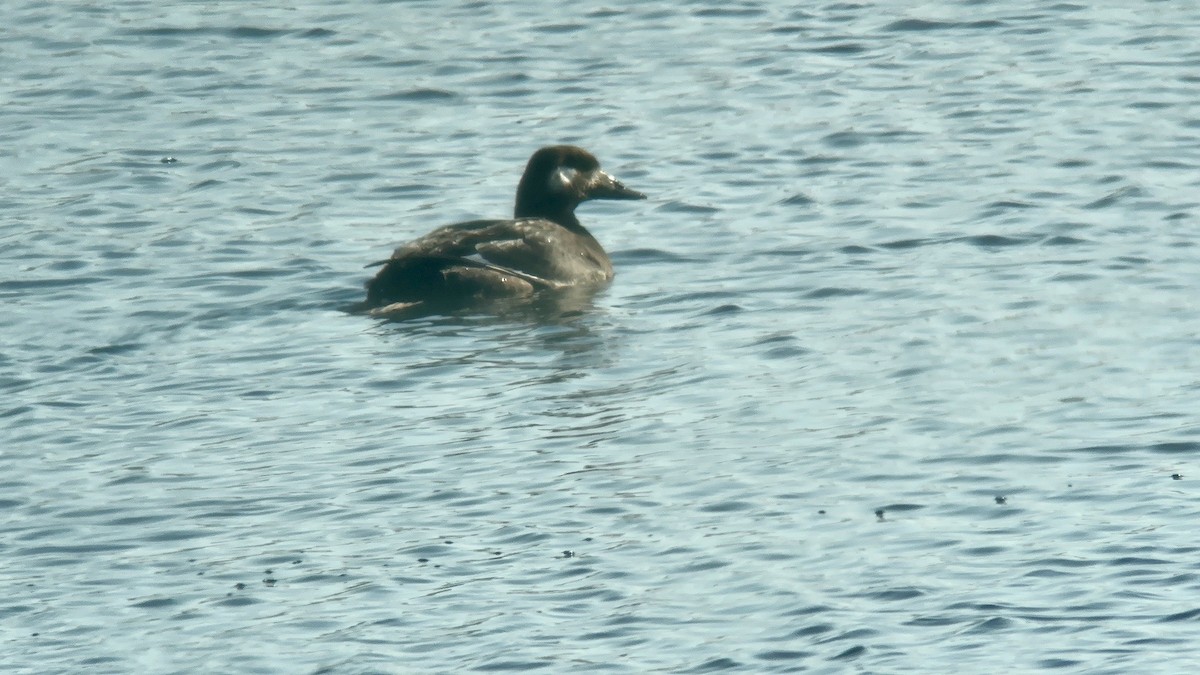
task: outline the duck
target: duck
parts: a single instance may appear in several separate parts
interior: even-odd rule
[[[596,238],[579,222],[574,210],[588,200],[643,200],[647,195],[629,188],[602,168],[592,153],[571,144],[542,147],[530,156],[518,185],[512,219],[476,220],[445,225],[396,248],[390,258],[366,266],[382,268],[366,285],[367,297],[363,306],[374,315],[449,311],[500,300],[531,298],[540,294],[570,289],[603,287],[615,276],[611,259]]]

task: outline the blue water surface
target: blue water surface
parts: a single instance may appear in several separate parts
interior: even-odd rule
[[[0,42],[0,668],[7,673],[789,672],[1189,672],[1200,659],[1200,469],[1200,250],[1200,8],[1193,3],[771,2],[433,2],[109,2],[7,2]],[[578,213],[615,259],[615,283],[581,307],[387,321],[350,313],[374,262],[402,241],[453,220],[506,216],[528,154],[547,143],[579,143],[650,201],[585,204]]]

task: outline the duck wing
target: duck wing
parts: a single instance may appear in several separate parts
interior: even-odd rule
[[[375,304],[387,302],[448,302],[459,298],[475,300],[528,295],[540,290],[559,288],[564,285],[554,254],[556,247],[562,248],[563,239],[575,236],[556,223],[544,219],[530,218],[511,220],[476,220],[444,226],[397,248],[391,258],[367,266],[383,266],[368,284],[368,302]]]
[[[434,256],[470,256],[477,253],[477,248],[480,244],[522,237],[521,220],[475,220],[443,226],[401,246],[394,251],[392,258],[398,258],[414,254]]]
[[[409,252],[399,257],[384,261],[380,270],[367,284],[368,304],[375,305],[398,302],[431,304],[448,306],[498,298],[527,296],[539,290],[557,287],[555,283],[532,274],[472,258],[424,254],[419,252]]]
[[[530,282],[551,285],[559,270],[555,267],[556,250],[564,248],[565,240],[575,236],[554,222],[535,218],[508,220],[476,220],[444,226],[397,248],[389,259],[373,262],[365,267],[377,267],[395,260],[416,258],[458,259],[474,264],[481,263],[500,271],[508,271],[519,277],[531,277]]]

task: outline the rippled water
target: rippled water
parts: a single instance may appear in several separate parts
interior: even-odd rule
[[[249,3],[55,3],[9,2],[0,39],[0,293],[5,307],[0,354],[0,627],[4,672],[454,672],[478,670],[833,672],[1189,672],[1200,655],[1196,452],[1200,451],[1196,233],[1200,208],[1200,10],[1191,3],[1139,2],[1122,9],[1063,3],[675,3],[313,2],[276,10]],[[519,172],[533,148],[558,141],[582,144],[650,202],[584,205],[579,214],[614,255],[618,279],[585,310],[384,322],[341,311],[362,297],[363,265],[439,223],[508,214]]]

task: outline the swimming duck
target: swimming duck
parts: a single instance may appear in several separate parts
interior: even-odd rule
[[[540,148],[531,156],[517,189],[513,220],[476,220],[443,226],[396,249],[390,259],[369,265],[383,267],[367,285],[366,307],[374,314],[459,308],[497,299],[526,297],[542,291],[603,285],[613,277],[612,261],[597,240],[580,223],[573,211],[580,203],[593,199],[634,200],[647,198],[602,170],[594,155],[576,146],[563,145]]]

